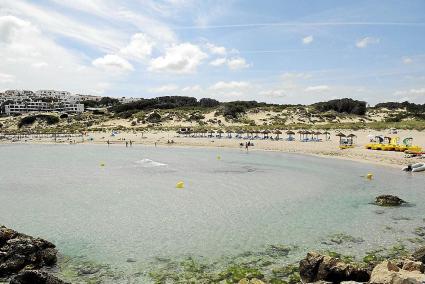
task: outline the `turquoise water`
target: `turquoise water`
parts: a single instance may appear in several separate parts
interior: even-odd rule
[[[157,257],[175,258],[190,255],[212,260],[245,252],[260,250],[271,244],[284,244],[298,247],[295,253],[288,257],[287,262],[298,259],[307,251],[313,249],[334,250],[359,255],[378,246],[385,246],[416,236],[413,232],[417,227],[424,226],[425,210],[425,175],[406,173],[396,169],[367,164],[284,153],[217,149],[150,147],[139,146],[127,148],[121,146],[87,145],[0,145],[0,223],[25,233],[45,238],[55,243],[62,254],[107,264],[125,273],[139,269]],[[395,194],[412,204],[399,208],[381,208],[371,204],[375,196],[383,193]],[[341,233],[363,240],[329,244],[329,236]],[[176,189],[175,184],[180,180],[185,182],[185,189]],[[375,178],[371,181],[362,177],[371,171]]]

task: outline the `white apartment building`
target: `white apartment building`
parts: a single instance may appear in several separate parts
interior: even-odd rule
[[[66,91],[45,90],[44,90],[40,90],[35,92],[36,95],[39,96],[54,98],[61,99],[67,98],[71,96],[71,93]]]
[[[79,99],[77,100],[81,102],[85,101],[89,101],[89,100],[93,101],[97,101],[97,102],[101,100],[103,98],[100,96],[86,95],[76,94],[78,95],[74,95]]]
[[[4,110],[5,114],[9,115],[14,114],[18,114],[32,112],[57,112],[76,113],[80,113],[84,112],[84,104],[62,103],[49,103],[41,101],[29,101],[31,102],[17,103],[9,104],[4,106]]]
[[[54,111],[59,112],[76,113],[80,113],[84,112],[84,105],[77,103],[80,101],[79,96],[73,95],[69,92],[64,91],[46,90],[42,90],[35,92],[23,90],[9,90],[4,93],[0,93],[0,104],[8,103],[4,107],[4,113],[8,115],[32,112],[50,112]],[[3,111],[1,108],[0,112]]]

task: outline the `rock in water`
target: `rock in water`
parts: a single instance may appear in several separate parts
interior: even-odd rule
[[[27,270],[20,273],[16,276],[10,281],[10,284],[69,284],[53,276],[46,272],[43,272],[35,270]]]
[[[300,265],[300,276],[304,283],[320,281],[326,281],[335,283],[339,283],[345,281],[367,282],[370,277],[369,273],[366,268],[359,267],[354,264],[348,264],[339,259],[328,256],[325,256],[315,252],[309,252],[305,259],[301,260]]]
[[[414,260],[422,262],[424,265],[425,263],[425,247],[422,247],[418,249],[412,254],[412,256]]]
[[[372,284],[384,284],[401,283],[412,284],[416,283],[420,284],[425,282],[425,275],[419,271],[409,271],[402,269],[398,267],[393,263],[389,261],[385,261],[375,266],[372,272],[369,283]]]
[[[38,269],[47,266],[54,265],[57,261],[55,245],[45,240],[38,238],[34,238],[18,232],[0,225],[0,277],[9,276],[17,273],[23,269]]]
[[[375,202],[376,205],[389,207],[392,206],[399,206],[406,202],[398,197],[397,196],[389,195],[379,195],[381,196],[376,197]]]
[[[264,282],[258,279],[254,278],[249,280],[250,279],[244,278],[242,279],[237,283],[240,284],[265,284]]]

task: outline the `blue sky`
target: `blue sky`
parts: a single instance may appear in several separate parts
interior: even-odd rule
[[[365,100],[372,104],[382,101],[411,101],[425,104],[425,0],[395,1],[320,1],[316,0],[304,1],[258,1],[130,0],[126,1],[110,0],[0,0],[0,90],[13,89],[60,89],[78,93],[113,96],[150,97],[166,95],[183,95],[215,98],[223,101],[238,100],[252,100],[281,103],[309,103],[336,98],[347,97]]]

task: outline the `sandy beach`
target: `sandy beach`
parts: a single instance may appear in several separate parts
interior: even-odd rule
[[[364,145],[369,143],[369,135],[383,135],[393,137],[397,136],[403,139],[407,137],[413,137],[413,145],[424,147],[425,143],[425,132],[408,130],[401,130],[396,134],[389,134],[386,132],[380,132],[372,130],[361,130],[348,132],[356,135],[354,148],[341,150],[339,147],[339,137],[336,136],[337,131],[331,131],[330,140],[326,141],[324,135],[322,135],[323,142],[300,142],[299,135],[295,135],[295,141],[287,141],[281,140],[277,141],[268,139],[264,140],[259,139],[253,140],[254,146],[249,148],[249,151],[263,150],[268,151],[277,151],[313,155],[330,158],[336,158],[378,164],[388,166],[398,167],[412,163],[423,162],[424,158],[407,158],[404,153],[391,151],[377,151],[365,149]],[[59,138],[55,141],[51,137],[35,138],[25,138],[19,141],[13,143],[70,143],[71,140],[78,144],[92,144],[107,145],[108,139],[111,145],[125,147],[126,142],[132,141],[134,145],[148,145],[160,147],[212,147],[239,148],[245,151],[245,147],[239,145],[251,140],[244,139],[228,138],[224,133],[222,138],[192,137],[187,137],[184,135],[180,135],[173,131],[162,131],[140,132],[119,132],[113,136],[108,132],[89,132],[83,138]],[[279,137],[286,138],[288,135],[284,134]],[[12,143],[4,140],[0,143]],[[167,143],[172,140],[174,143]],[[243,133],[243,138],[247,135]]]

